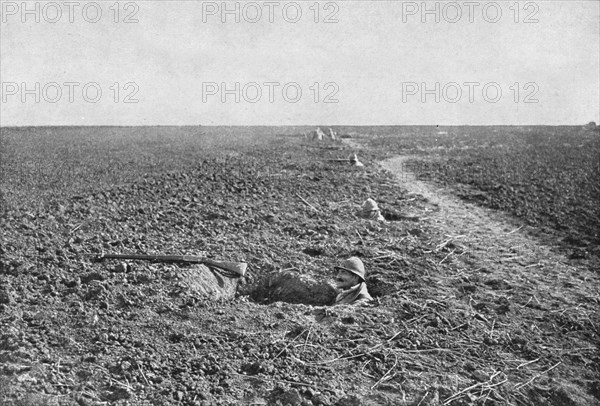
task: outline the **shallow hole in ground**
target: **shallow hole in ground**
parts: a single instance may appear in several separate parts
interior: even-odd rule
[[[326,283],[317,281],[309,276],[293,271],[283,271],[274,273],[267,276],[250,287],[247,294],[256,302],[263,304],[268,304],[279,301],[289,303],[315,305],[330,305],[334,303],[337,293],[333,286]]]
[[[243,294],[247,294],[254,301],[261,304],[269,304],[275,302],[285,302],[290,303],[323,306],[333,305],[339,292],[329,283],[317,281],[309,276],[301,274],[296,271],[284,271],[271,274],[256,283],[251,287],[245,288]],[[377,277],[367,279],[368,290],[371,296],[375,298],[393,293],[397,291],[397,287],[392,283],[383,280]]]
[[[387,210],[381,210],[381,213],[385,220],[390,221],[399,221],[403,220],[405,216],[402,215],[402,214],[395,211]]]
[[[419,222],[420,220],[418,216],[407,215],[395,210],[384,209],[380,211],[382,216],[385,220],[390,222],[399,221],[404,221]]]

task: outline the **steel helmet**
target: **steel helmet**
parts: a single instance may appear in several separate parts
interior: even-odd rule
[[[334,268],[342,269],[351,273],[358,276],[364,283],[365,281],[366,271],[363,262],[359,258],[355,257],[350,257],[342,262],[340,265]]]
[[[362,208],[363,211],[370,211],[379,210],[379,208],[377,204],[373,199],[369,198],[363,203]]]

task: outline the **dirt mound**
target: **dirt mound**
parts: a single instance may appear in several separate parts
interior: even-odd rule
[[[213,300],[220,299],[230,299],[235,296],[239,279],[231,278],[221,275],[219,271],[200,264],[184,270],[181,273],[177,278],[181,287],[195,293]]]

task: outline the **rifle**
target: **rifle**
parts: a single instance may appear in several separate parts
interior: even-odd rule
[[[240,263],[236,262],[216,261],[205,257],[186,255],[155,255],[133,254],[101,254],[97,260],[110,259],[147,260],[157,262],[186,263],[199,263],[223,270],[237,277],[243,277],[247,268],[247,264],[242,262]]]

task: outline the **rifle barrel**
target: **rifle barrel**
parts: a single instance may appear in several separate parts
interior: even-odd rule
[[[193,263],[199,263],[207,265],[231,272],[239,276],[244,276],[247,267],[246,263],[229,262],[225,261],[218,261],[203,257],[188,255],[156,255],[134,254],[104,254],[99,257],[100,260],[105,259],[117,259],[140,260],[145,260],[159,262]]]
[[[141,260],[155,261],[174,262],[193,262],[195,263],[202,262],[202,258],[194,256],[180,255],[156,255],[134,254],[105,254],[100,258],[113,259],[118,259]]]

